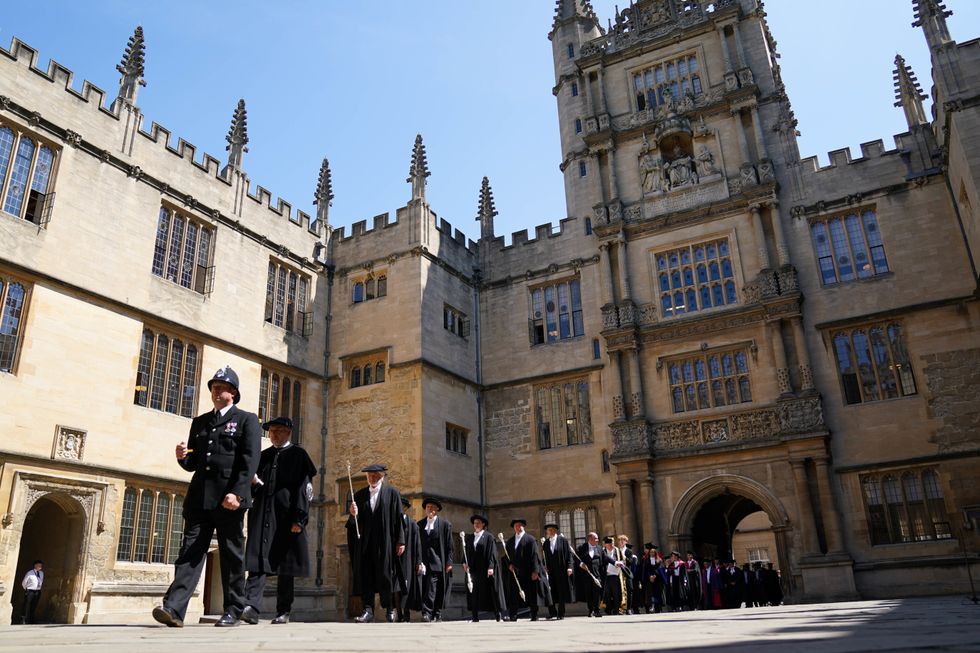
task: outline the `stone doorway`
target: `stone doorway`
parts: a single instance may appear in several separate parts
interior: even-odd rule
[[[43,560],[45,574],[41,597],[34,616],[38,623],[71,623],[70,612],[77,585],[85,521],[85,511],[79,502],[67,494],[58,492],[47,494],[37,500],[29,511],[25,519],[20,544],[16,576],[13,582],[13,604],[12,623],[21,623],[23,614],[23,592],[20,588],[23,576],[33,565],[35,559]]]
[[[747,517],[756,513],[762,512],[762,508],[752,500],[737,494],[721,494],[706,501],[696,515],[691,533],[692,549],[701,559],[709,561],[715,558],[726,559],[733,556],[741,563],[746,562],[732,546],[737,526]]]

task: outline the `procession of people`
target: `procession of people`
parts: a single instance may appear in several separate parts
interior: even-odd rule
[[[645,543],[642,557],[635,554],[627,535],[603,537],[592,531],[576,549],[555,523],[546,523],[540,540],[527,531],[528,521],[520,516],[510,520],[511,536],[493,535],[486,514],[470,516],[471,532],[459,531],[458,549],[452,524],[441,515],[443,505],[437,497],[423,496],[424,517],[416,522],[409,513],[412,504],[387,479],[387,466],[375,462],[362,468],[368,484],[355,492],[352,479],[346,527],[353,595],[360,598],[361,608],[354,622],[374,622],[376,598],[387,622],[410,622],[414,610],[424,622],[439,622],[452,600],[452,574],[459,550],[465,582],[465,611],[474,623],[489,614],[497,621],[538,620],[544,607],[548,619],[564,620],[568,604],[585,603],[589,617],[673,611],[780,605],[783,597],[778,571],[759,562],[739,568],[733,559],[699,562],[692,551],[663,555],[655,544]],[[310,561],[307,531],[317,469],[305,450],[292,442],[293,423],[288,417],[277,417],[261,425],[272,445],[262,451],[258,416],[236,407],[241,398],[237,373],[227,366],[217,371],[208,384],[214,409],[193,419],[187,440],[179,443],[174,451],[179,466],[193,473],[183,506],[183,543],[176,559],[174,579],[152,618],[168,627],[182,627],[189,602],[201,575],[213,535],[217,537],[223,594],[223,614],[214,625],[223,627],[258,623],[267,578],[276,576],[276,609],[271,624],[289,624],[296,578],[310,575]],[[247,512],[248,538],[243,531]]]

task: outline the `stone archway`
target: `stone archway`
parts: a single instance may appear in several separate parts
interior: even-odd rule
[[[14,588],[19,588],[21,579],[37,558],[43,560],[45,576],[40,601],[35,612],[38,623],[72,623],[72,607],[80,580],[80,565],[86,525],[85,509],[76,499],[65,493],[56,492],[43,495],[33,503],[24,520],[20,543]],[[21,622],[23,593],[14,592],[12,623]]]

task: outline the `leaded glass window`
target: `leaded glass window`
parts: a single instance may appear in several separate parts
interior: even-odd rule
[[[889,268],[875,212],[872,208],[860,212],[813,222],[810,227],[811,235],[818,261],[822,284],[826,285],[863,279],[887,273]]]
[[[134,404],[187,417],[193,417],[196,403],[198,370],[199,363],[196,346],[154,331],[145,327],[141,338],[134,392]]]
[[[0,276],[0,372],[14,372],[22,330],[23,315],[26,304],[27,293],[23,284]]]
[[[209,293],[214,228],[197,222],[179,211],[166,207],[161,207],[158,217],[151,269],[152,273],[176,284],[202,294]]]
[[[751,402],[752,398],[750,372],[746,350],[741,349],[709,352],[690,357],[673,360],[667,364],[672,409],[674,413],[679,413]]]
[[[727,237],[655,254],[657,285],[660,295],[661,310],[664,317],[672,317],[737,303],[738,299],[732,254]]]
[[[898,323],[873,325],[835,333],[832,337],[845,403],[853,404],[912,395],[917,393],[909,356],[903,341],[901,327]]]

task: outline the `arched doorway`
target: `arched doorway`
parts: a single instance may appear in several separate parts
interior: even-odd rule
[[[21,537],[16,576],[14,582],[12,623],[20,623],[23,615],[23,593],[20,589],[23,576],[33,565],[35,559],[43,560],[45,574],[41,597],[36,610],[37,623],[69,623],[69,612],[78,579],[85,519],[83,507],[73,498],[63,493],[49,493],[38,499],[30,509],[25,519]]]
[[[737,550],[733,549],[733,537],[739,524],[749,516],[764,510],[752,499],[733,493],[726,493],[708,499],[698,511],[694,519],[691,535],[692,550],[703,560],[736,558],[740,563],[745,561]]]

